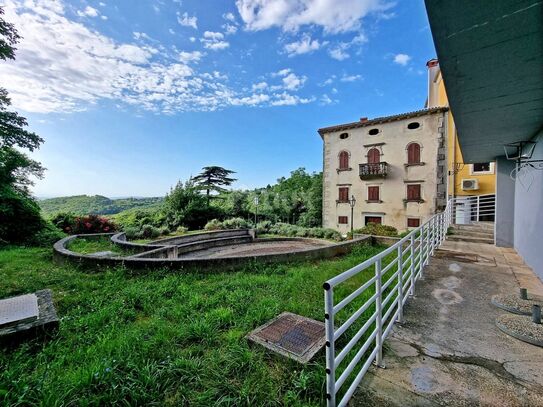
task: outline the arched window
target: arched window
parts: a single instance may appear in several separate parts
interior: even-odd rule
[[[368,152],[367,156],[367,160],[368,164],[376,164],[380,163],[380,151],[376,148],[371,148]]]
[[[407,150],[408,160],[408,164],[420,164],[420,145],[416,143],[412,143],[408,145]]]
[[[344,170],[348,169],[349,167],[349,153],[346,151],[341,151],[339,155],[339,169]]]

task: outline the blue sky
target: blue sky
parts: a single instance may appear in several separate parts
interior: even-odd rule
[[[73,1],[51,0],[5,0],[7,20],[14,23],[23,37],[15,62],[0,63],[0,86],[8,88],[15,108],[29,119],[31,129],[46,139],[44,145],[34,156],[48,168],[45,179],[37,182],[33,193],[43,197],[83,194],[114,196],[163,196],[176,181],[197,173],[204,165],[221,165],[237,172],[237,188],[261,187],[299,167],[318,172],[322,167],[322,143],[316,131],[319,127],[419,109],[423,106],[427,91],[426,61],[435,55],[423,1],[415,0],[392,2],[377,0],[159,0]]]

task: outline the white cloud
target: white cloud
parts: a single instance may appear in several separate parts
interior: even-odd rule
[[[252,89],[253,91],[262,90],[266,89],[268,86],[267,82],[259,82],[261,83],[254,84],[252,85]]]
[[[400,53],[400,54],[395,55],[393,60],[394,62],[395,63],[404,66],[406,66],[409,62],[411,60],[411,56],[408,56],[410,55]]]
[[[224,34],[217,32],[205,31],[203,38],[200,39],[206,49],[215,50],[221,50],[225,49],[229,47],[229,42],[223,40],[224,38]]]
[[[172,28],[168,28],[170,29],[168,30],[170,34],[174,35],[175,33],[175,32]]]
[[[177,12],[177,20],[180,25],[188,27],[193,27],[191,28],[197,29],[197,20],[198,20],[196,16],[189,17],[187,11],[182,14],[179,12]]]
[[[232,99],[232,104],[235,105],[244,105],[253,106],[260,105],[270,100],[270,96],[266,94],[253,94],[253,95],[241,98],[236,98]]]
[[[184,63],[194,62],[198,62],[204,55],[201,51],[197,51],[189,52],[183,51],[179,53],[179,60]]]
[[[289,74],[282,78],[282,81],[285,89],[290,90],[296,90],[302,87],[308,78],[305,76],[298,76],[293,73],[289,73]]]
[[[322,95],[319,101],[319,104],[324,105],[329,105],[333,104],[338,103],[338,100],[332,99],[326,94],[325,94],[323,95]]]
[[[291,69],[290,68],[286,68],[272,74],[273,77],[281,76],[285,76],[289,74],[291,71]]]
[[[223,14],[223,16],[222,16],[224,19],[233,23],[236,23],[236,18],[233,13],[230,12]]]
[[[336,47],[331,49],[330,49],[328,53],[329,53],[330,57],[339,61],[342,61],[349,58],[351,56],[346,52],[345,47],[339,46]]]
[[[353,82],[362,79],[362,76],[357,74],[358,75],[343,75],[340,79],[340,81],[345,82]]]
[[[290,106],[300,104],[305,104],[313,102],[315,99],[314,97],[308,98],[302,98],[297,95],[293,95],[286,92],[279,94],[274,94],[274,99],[271,103],[272,106]]]
[[[358,30],[361,26],[361,19],[371,13],[380,13],[390,8],[392,4],[387,4],[380,0],[235,0],[238,11],[247,29],[254,31],[267,29],[275,26],[280,27],[285,31],[295,31],[305,25],[317,25],[323,27],[326,33],[337,33]]]
[[[305,33],[300,40],[292,43],[286,44],[284,48],[290,58],[291,57],[303,54],[310,53],[320,48],[322,44],[317,40],[312,40],[310,36]]]
[[[83,10],[81,11],[82,10],[77,11],[77,15],[81,17],[96,17],[100,14],[98,10],[92,7],[88,6]]]
[[[359,34],[352,38],[351,42],[341,42],[329,49],[328,54],[334,59],[341,61],[350,58],[350,54],[348,52],[351,48],[362,44],[368,42],[367,37],[363,33],[359,33]]]
[[[221,26],[225,32],[225,34],[230,35],[234,34],[237,32],[238,28],[237,26],[230,24],[229,25],[228,23]]]

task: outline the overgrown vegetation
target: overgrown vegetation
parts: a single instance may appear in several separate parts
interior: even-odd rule
[[[351,254],[334,260],[286,265],[265,266],[254,264],[236,273],[202,274],[180,274],[157,271],[144,275],[132,276],[121,269],[92,273],[82,273],[71,267],[52,265],[50,249],[27,249],[17,248],[0,250],[0,272],[3,278],[0,288],[0,298],[51,287],[61,322],[59,331],[50,341],[34,340],[0,354],[0,405],[179,405],[202,406],[218,405],[233,406],[321,406],[325,401],[324,353],[320,353],[313,362],[305,366],[272,354],[257,346],[250,346],[245,338],[247,333],[284,311],[290,311],[322,321],[322,282],[376,254],[381,248],[361,246]],[[371,276],[370,269],[337,290],[338,301]]]
[[[111,233],[116,231],[116,226],[112,221],[104,217],[95,215],[79,216],[75,216],[70,213],[60,213],[51,218],[51,223],[64,232],[68,234],[82,234],[105,233]]]
[[[381,236],[398,237],[398,233],[397,229],[391,226],[374,223],[369,223],[362,228],[356,229],[353,232],[353,234],[361,234]],[[349,231],[349,236],[353,236],[352,235]]]

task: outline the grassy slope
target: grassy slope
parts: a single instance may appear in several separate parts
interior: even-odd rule
[[[350,255],[327,261],[289,265],[252,266],[250,270],[212,275],[153,273],[146,275],[132,276],[122,269],[89,274],[51,264],[51,249],[0,249],[0,298],[47,288],[53,289],[57,309],[62,319],[57,336],[46,342],[35,340],[9,352],[0,352],[0,405],[100,405],[118,403],[133,405],[184,405],[199,406],[222,405],[323,405],[325,379],[323,351],[310,365],[305,366],[271,355],[260,348],[250,346],[244,338],[248,332],[285,310],[323,320],[323,281],[355,265],[379,251],[376,247],[361,247]],[[373,270],[369,270],[337,293],[336,302],[372,275]]]
[[[80,196],[75,196],[54,198],[42,200],[38,202],[45,216],[51,216],[59,212],[70,212],[78,215],[93,214],[105,215],[114,214],[127,210],[135,208],[151,208],[158,207],[164,198],[133,198],[111,199],[99,195],[93,196],[82,195]]]

